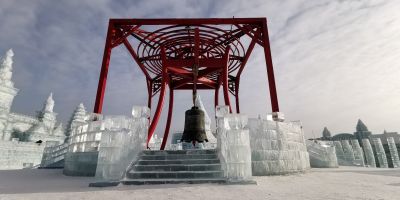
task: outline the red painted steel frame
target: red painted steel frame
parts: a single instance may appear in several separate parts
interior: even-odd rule
[[[148,107],[151,108],[152,97],[158,93],[160,94],[155,113],[151,121],[147,141],[147,145],[155,130],[160,117],[164,101],[166,87],[169,86],[169,105],[167,121],[161,148],[164,149],[168,138],[172,117],[174,90],[190,90],[207,89],[214,90],[215,106],[218,105],[219,89],[222,85],[225,105],[228,105],[231,113],[232,109],[230,104],[229,93],[235,96],[236,112],[240,113],[239,98],[239,87],[241,74],[256,44],[264,48],[264,55],[266,64],[272,111],[279,112],[279,108],[275,83],[266,18],[211,18],[209,19],[110,19],[108,29],[94,109],[94,113],[101,113],[110,59],[113,48],[123,44],[146,77],[148,96]],[[243,45],[241,39],[244,35],[251,39],[247,48]],[[138,45],[134,48],[129,40],[135,40]]]

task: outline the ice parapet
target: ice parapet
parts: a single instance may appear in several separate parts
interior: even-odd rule
[[[370,167],[376,167],[376,164],[374,155],[371,144],[369,140],[370,139],[362,139],[362,144],[365,156],[365,164]]]
[[[379,167],[382,168],[388,168],[388,163],[385,151],[384,149],[380,138],[372,138],[374,148],[375,148],[377,158]]]
[[[311,167],[316,168],[337,168],[338,166],[338,162],[337,160],[335,147],[330,144],[329,142],[317,141],[308,141],[306,142],[307,146],[307,150],[309,154]]]
[[[393,168],[397,168],[400,167],[400,162],[397,148],[395,142],[394,138],[393,137],[389,137],[387,138],[389,150],[392,163],[393,167]]]
[[[148,120],[146,115],[140,115],[143,117],[129,118],[121,116],[110,117],[106,117],[104,121],[105,130],[102,134],[99,146],[99,152],[96,173],[96,178],[104,180],[119,180],[123,177],[126,170],[129,166],[137,157],[140,152],[146,148],[146,138],[148,130]],[[133,116],[139,116],[138,114]]]
[[[252,167],[253,175],[266,175],[285,174],[304,171],[310,168],[310,163],[309,156],[307,151],[302,128],[300,123],[296,123],[288,122],[289,123],[272,121],[261,119],[249,118],[248,125],[250,132],[250,143],[252,154],[251,158],[252,160]]]
[[[354,152],[353,149],[350,144],[348,140],[343,140],[341,141],[343,149],[344,160],[352,164],[353,166],[354,164],[354,160],[355,160],[354,156]]]
[[[234,181],[248,180],[252,178],[251,157],[250,142],[249,135],[249,131],[246,126],[244,118],[248,118],[246,116],[238,114],[225,114],[225,116],[217,118],[217,130],[218,140],[219,156],[221,160],[222,168],[224,170],[224,174],[229,180]],[[242,121],[233,119],[240,119],[244,121]],[[239,124],[235,124],[235,122]]]

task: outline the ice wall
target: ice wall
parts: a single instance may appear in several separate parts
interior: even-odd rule
[[[149,110],[144,107],[133,107],[133,118],[123,117],[125,116],[105,117],[104,122],[105,130],[102,134],[99,146],[99,152],[96,173],[96,178],[102,180],[120,180],[124,175],[126,170],[130,165],[130,164],[136,160],[138,155],[146,146],[146,139],[148,131],[148,122]]]
[[[226,114],[225,109],[229,109],[229,107],[225,106],[221,108],[216,109],[222,112],[216,112],[217,118],[217,127],[218,145],[219,155],[224,173],[225,177],[226,177],[231,181],[236,181],[247,180],[251,179],[252,175],[251,160],[251,155],[249,133],[247,126],[247,116],[239,114]]]
[[[372,138],[374,149],[375,147],[375,150],[378,162],[380,168],[388,168],[388,164],[386,154],[384,149],[380,138]]]
[[[392,137],[388,137],[387,139],[389,148],[390,156],[392,160],[393,166],[395,168],[396,168],[400,167],[400,162],[397,148],[395,142],[394,138]]]
[[[19,169],[32,167],[37,165],[41,163],[41,161],[45,144],[39,144],[32,142],[7,141],[0,140],[0,170],[11,169]]]
[[[272,175],[285,174],[304,171],[310,168],[310,162],[304,138],[304,136],[301,124],[292,122],[280,122],[261,119],[250,118],[248,124],[250,132],[250,143],[252,154],[252,167],[253,175],[259,176],[266,175]]]
[[[362,166],[366,165],[364,163],[364,156],[362,148],[361,148],[359,143],[358,140],[351,140],[352,148],[353,148],[354,158],[354,164],[358,166]]]
[[[316,168],[337,168],[338,166],[338,162],[337,160],[335,147],[330,144],[326,142],[320,141],[306,141],[307,146],[307,150],[309,154],[311,167]]]
[[[362,139],[362,144],[364,152],[365,158],[365,162],[366,166],[372,167],[376,167],[376,164],[374,155],[371,144],[369,139]]]

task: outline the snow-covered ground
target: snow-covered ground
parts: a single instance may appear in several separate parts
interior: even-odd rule
[[[284,176],[254,177],[258,184],[256,185],[223,185],[213,184],[191,185],[182,184],[174,185],[125,186],[112,187],[106,188],[91,188],[87,187],[90,182],[94,180],[93,178],[81,177],[71,177],[63,176],[61,170],[46,170],[42,169],[32,170],[16,170],[0,171],[0,200],[13,199],[84,199],[90,200],[113,199],[144,199],[148,200],[155,199],[264,199],[336,199],[340,200],[349,199],[376,199],[395,200],[400,199],[400,169],[359,168],[355,167],[341,167],[336,169],[312,169],[309,173]]]

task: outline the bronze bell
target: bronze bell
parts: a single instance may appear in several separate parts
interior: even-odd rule
[[[185,121],[184,132],[183,132],[181,141],[188,142],[192,142],[194,143],[196,141],[200,143],[204,142],[204,141],[208,142],[208,141],[205,130],[205,119],[204,112],[194,105],[191,109],[186,111],[185,114]]]

